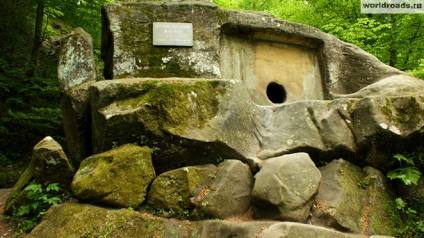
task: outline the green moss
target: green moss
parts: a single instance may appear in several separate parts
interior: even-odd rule
[[[340,180],[343,188],[347,191],[350,198],[349,204],[345,204],[341,207],[340,212],[340,219],[343,219],[351,227],[355,227],[360,228],[363,220],[347,220],[350,219],[355,219],[363,216],[363,210],[364,206],[363,199],[365,195],[365,191],[358,188],[358,184],[360,184],[363,173],[361,169],[355,165],[347,162],[346,161],[339,171],[339,174],[343,176],[345,179]]]
[[[379,107],[380,112],[388,118],[392,122],[399,127],[408,127],[413,128],[417,126],[420,122],[422,118],[416,115],[422,115],[423,111],[420,106],[415,97],[399,97],[397,98],[386,98],[386,102],[385,105]]]
[[[216,8],[215,13],[216,16],[221,24],[224,24],[228,22],[230,17],[230,12],[227,10],[220,8]]]
[[[392,236],[396,235],[396,230],[401,223],[401,222],[398,210],[396,209],[395,198],[394,194],[390,188],[386,185],[385,176],[376,170],[367,166],[364,170],[367,175],[364,179],[369,184],[367,187],[367,192],[369,212],[369,224],[370,232],[374,234]]]
[[[423,111],[419,103],[417,102],[415,97],[410,97],[408,98],[401,98],[395,99],[393,103],[396,105],[397,103],[396,110],[397,120],[399,124],[404,125],[414,126],[414,127],[419,124],[422,117],[416,115],[423,115]],[[407,102],[401,102],[404,101],[407,100]],[[400,101],[399,103],[396,101]]]
[[[139,120],[143,121],[147,129],[158,135],[162,134],[162,128],[174,133],[182,135],[188,131],[191,127],[201,128],[212,118],[216,115],[218,106],[217,95],[221,92],[215,88],[220,83],[212,81],[197,81],[193,82],[173,81],[147,81],[142,83],[145,90],[140,96],[123,100],[117,103],[117,107],[129,108],[143,107],[143,113],[139,114]]]
[[[155,178],[155,172],[151,160],[150,151],[148,147],[141,147],[130,144],[126,144],[115,149],[94,155],[84,160],[74,178],[72,185],[75,196],[82,200],[91,201],[100,204],[118,207],[127,207],[129,206],[136,207],[144,201],[147,188],[152,180]]]
[[[386,99],[386,104],[383,106],[382,106],[379,108],[382,113],[388,117],[391,118],[393,117],[393,114],[391,102],[387,97]]]
[[[116,210],[110,210],[89,205],[77,204],[70,203],[52,207],[47,213],[42,223],[34,229],[28,237],[51,237],[53,233],[55,237],[140,237],[141,234],[146,237],[162,237],[163,232],[166,220],[146,215],[126,209]]]

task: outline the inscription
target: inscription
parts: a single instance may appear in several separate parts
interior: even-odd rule
[[[183,23],[161,22],[153,22],[153,45],[156,46],[193,46],[193,27],[192,23]]]

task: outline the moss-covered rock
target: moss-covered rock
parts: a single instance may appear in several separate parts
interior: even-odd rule
[[[74,203],[68,203],[51,207],[46,214],[43,220],[28,236],[29,237],[81,237],[162,237],[164,226],[166,219],[155,217],[126,209],[107,209],[89,205]]]
[[[157,214],[163,216],[172,217],[187,218],[195,206],[200,197],[203,196],[202,192],[209,189],[216,176],[217,167],[210,164],[209,165],[197,166],[191,166],[169,171],[158,176],[153,182],[150,188],[147,201],[150,207],[154,209]]]
[[[228,114],[217,117],[219,111],[230,112],[228,104],[242,112],[246,110],[244,106],[248,99],[238,91],[231,89],[236,85],[241,87],[241,83],[218,80],[169,78],[164,80],[148,79],[138,79],[110,80],[94,83],[90,89],[93,132],[93,147],[94,153],[99,153],[111,148],[113,144],[137,143],[139,145],[148,145],[154,150],[153,161],[157,172],[162,173],[174,169],[192,165],[215,163],[218,157],[240,159],[244,158],[234,148],[222,140],[243,144],[240,138],[246,138],[247,130],[251,130],[253,122],[250,118],[250,114],[259,112],[252,111],[240,117],[236,117]],[[230,101],[231,95],[227,98],[226,94],[230,95],[239,94],[240,100]],[[242,150],[253,150],[249,147],[243,147]],[[249,136],[253,139],[257,137],[253,135]]]
[[[184,219],[189,218],[195,220],[202,220],[210,218],[218,219],[237,218],[242,218],[251,206],[251,192],[253,185],[253,177],[248,166],[237,160],[227,160],[219,166],[210,165],[196,166],[191,166],[169,171],[160,175],[155,179],[150,188],[147,202],[157,215],[168,217],[175,217]]]
[[[193,2],[187,3],[183,2],[175,3],[170,2],[164,3],[145,2],[131,3],[119,2],[105,5],[103,9],[103,41],[102,48],[105,61],[105,77],[110,79],[115,78],[146,77],[156,77],[160,78],[171,77],[186,77],[195,78],[199,77],[220,78],[219,61],[219,29],[216,25],[217,19],[215,12],[217,5],[209,3]],[[189,22],[193,24],[193,47],[160,47],[152,45],[153,22]]]
[[[393,155],[400,152],[409,151],[416,151],[420,146],[421,141],[424,136],[424,97],[420,95],[398,95],[400,96],[380,97],[381,96],[366,97],[359,100],[356,104],[351,114],[353,130],[352,131],[356,139],[356,143],[358,147],[358,151],[364,159],[363,164],[369,165],[382,170],[386,170]],[[415,83],[416,88],[424,87],[424,83]]]
[[[24,189],[30,184],[40,184],[45,185],[57,182],[64,192],[71,190],[71,184],[73,176],[73,172],[68,160],[60,144],[50,137],[46,137],[33,147],[33,153],[31,161],[27,169],[20,178],[13,188],[5,204],[5,213],[10,215],[11,214],[22,205],[24,205],[28,202],[27,193]]]
[[[222,237],[259,237],[264,238],[275,237],[279,237],[283,234],[287,237],[320,237],[343,238],[359,238],[364,236],[356,234],[351,234],[338,232],[331,229],[310,225],[288,222],[264,221],[240,221],[208,220],[196,222],[174,220],[170,220],[126,209],[109,209],[97,207],[90,205],[74,203],[68,203],[54,206],[48,210],[42,222],[36,227],[31,232],[27,237],[32,238],[47,237],[51,238],[74,237],[114,237],[173,238]]]
[[[386,183],[386,179],[384,175],[376,169],[369,167],[363,169],[353,164],[342,159],[333,161],[320,169],[322,176],[322,181],[312,211],[312,224],[316,224],[337,229],[343,231],[348,231],[365,235],[394,235],[399,221],[399,215],[395,208],[393,195]]]
[[[363,168],[365,175],[361,183],[367,189],[367,197],[364,206],[364,217],[363,230],[369,235],[375,235],[379,234],[384,235],[389,235],[393,236],[397,234],[397,229],[402,223],[399,212],[396,207],[395,198],[395,194],[391,186],[389,186],[386,176],[379,171],[372,167]]]
[[[83,161],[72,182],[72,190],[75,196],[79,199],[96,204],[100,204],[118,207],[138,207],[145,199],[147,188],[155,177],[155,171],[152,164],[151,155],[151,150],[147,147],[141,147],[131,144],[127,144],[103,153],[91,156]]]

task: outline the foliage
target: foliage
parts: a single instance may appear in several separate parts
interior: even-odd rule
[[[416,208],[412,206],[415,204],[409,204],[402,199],[397,197],[396,202],[397,209],[400,210],[406,221],[402,228],[398,229],[398,237],[419,238],[424,236],[424,208],[421,203],[421,207]]]
[[[53,0],[1,0],[0,5],[0,21],[2,25],[0,31],[0,154],[12,163],[0,168],[0,187],[12,187],[19,176],[14,168],[27,163],[31,155],[31,149],[38,141],[48,135],[53,137],[66,148],[62,123],[62,115],[59,108],[60,102],[60,93],[56,79],[57,58],[60,46],[60,38],[75,27],[81,27],[87,30],[93,37],[95,51],[100,55],[100,42],[101,30],[100,9],[102,4],[111,0],[88,0],[84,1],[72,0],[57,1]],[[36,8],[41,2],[45,5],[42,30],[42,46],[39,57],[38,65],[34,66],[30,64],[30,56],[33,45]],[[28,77],[29,72],[35,76]]]
[[[398,237],[424,237],[424,205],[423,201],[417,201],[407,198],[409,202],[399,197],[395,200],[397,209],[401,212],[404,223],[398,231]],[[424,163],[424,153],[415,152],[410,154],[396,154],[392,157],[395,159],[390,165],[396,168],[387,173],[387,177],[391,179],[397,179],[402,181],[407,187],[417,186],[421,176],[420,170],[416,167],[417,163]]]
[[[14,220],[18,220],[21,218],[25,219],[19,223],[19,233],[24,233],[29,231],[37,225],[37,224],[51,206],[62,203],[62,198],[56,194],[60,191],[59,183],[52,183],[45,186],[38,184],[34,184],[28,185],[25,189],[25,191],[28,191],[27,198],[29,199],[29,203],[25,205],[20,206],[17,211],[14,212],[13,217]]]
[[[60,94],[56,79],[52,78],[42,78],[38,77],[18,79],[10,78],[0,74],[0,113],[0,153],[4,159],[1,161],[9,161],[12,163],[5,165],[0,170],[6,178],[0,179],[0,187],[12,187],[18,176],[16,176],[16,170],[9,168],[21,164],[27,164],[31,156],[33,146],[46,136],[49,135],[53,137],[63,145],[65,144],[64,137],[64,132],[62,126],[62,114],[59,108],[60,98]]]
[[[398,179],[402,180],[404,184],[408,186],[413,185],[411,184],[417,185],[419,180],[421,176],[421,173],[419,169],[415,166],[415,162],[413,161],[424,161],[424,153],[416,153],[414,154],[405,155],[401,154],[396,154],[392,157],[396,159],[398,166],[398,167],[392,170],[387,173],[387,177],[393,180],[394,179]]]

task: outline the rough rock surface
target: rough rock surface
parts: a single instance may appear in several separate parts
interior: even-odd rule
[[[379,234],[392,235],[400,219],[394,203],[394,197],[386,183],[386,177],[380,172],[371,167],[366,167],[362,169],[347,161],[341,159],[336,160],[321,168],[322,180],[319,190],[320,191],[315,199],[315,203],[311,223],[334,228],[342,231],[346,231],[368,235],[374,235]]]
[[[69,157],[75,168],[78,167],[81,161],[92,154],[91,147],[91,135],[90,116],[88,92],[89,85],[96,81],[96,69],[91,36],[82,29],[78,28],[63,39],[58,63],[57,76],[62,95],[61,100],[61,107],[63,114],[63,122],[69,150]]]
[[[186,218],[191,212],[195,205],[196,201],[201,194],[202,191],[209,188],[216,176],[217,167],[209,163],[209,165],[197,166],[191,166],[173,170],[160,174],[152,183],[149,190],[147,202],[151,207],[157,211],[162,211],[166,214],[159,214],[169,217],[173,217]]]
[[[217,116],[219,102],[227,100],[224,94],[227,87],[231,87],[232,83],[228,81],[214,80],[206,80],[168,79],[164,80],[146,79],[123,79],[97,82],[90,87],[93,133],[93,150],[96,154],[110,148],[115,141],[119,144],[132,143],[146,144],[152,148],[158,148],[153,155],[155,168],[159,174],[163,172],[189,165],[215,163],[218,157],[237,159],[242,159],[241,155],[221,141],[216,135],[224,132],[211,129],[210,122]],[[212,128],[220,127],[230,133],[237,131],[244,122],[228,120],[229,125],[217,125]],[[239,131],[245,133],[248,127],[242,127],[245,129]],[[218,123],[225,123],[222,118]],[[233,137],[241,137],[240,133]],[[242,142],[238,138],[237,144]],[[255,135],[251,135],[252,140]]]
[[[197,205],[193,212],[199,217],[218,218],[222,219],[237,218],[242,218],[251,206],[251,193],[253,186],[253,176],[250,171],[248,166],[237,160],[226,160],[219,168],[219,170],[216,175],[216,179],[209,189],[203,191],[203,194],[196,200]]]
[[[95,61],[93,52],[92,37],[81,28],[73,29],[73,32],[63,38],[62,43],[61,51],[60,51],[57,75],[59,86],[62,92],[65,92],[73,87],[89,81],[96,81],[96,76]]]
[[[238,237],[259,237],[263,238],[274,237],[320,237],[343,238],[359,238],[364,236],[359,235],[343,233],[321,227],[303,224],[288,222],[263,221],[243,222],[215,220],[207,220],[198,222],[171,220],[152,216],[148,214],[144,214],[126,209],[115,210],[111,210],[90,205],[69,203],[52,207],[47,213],[44,220],[28,235],[29,238],[36,237],[83,237],[88,236],[93,237],[104,237],[112,234],[116,237],[140,237],[140,233],[144,237],[178,238],[201,237],[219,237],[223,238]]]
[[[93,154],[92,153],[91,137],[92,132],[91,127],[91,113],[89,101],[89,95],[88,90],[92,82],[90,81],[74,87],[70,89],[64,94],[62,94],[61,101],[61,109],[63,113],[63,125],[67,141],[70,160],[74,167],[78,168],[82,160]]]
[[[231,46],[243,43],[245,53],[251,46],[251,42],[260,43],[267,41],[272,41],[276,44],[301,46],[307,49],[318,50],[322,53],[321,57],[325,85],[330,93],[341,94],[352,93],[385,77],[404,73],[398,70],[383,64],[375,57],[356,46],[343,42],[332,36],[309,26],[285,21],[263,13],[231,11],[219,8],[216,4],[196,2],[117,2],[106,4],[103,9],[103,32],[104,36],[102,50],[105,61],[106,78],[154,77],[161,78],[171,77],[212,78],[234,78],[239,79],[241,75],[249,82],[248,68],[254,66],[254,62],[248,61],[254,57],[229,50],[223,50],[220,39],[228,40]],[[152,47],[152,22],[193,22],[193,47],[184,48]],[[232,59],[230,64],[226,63],[225,58]]]
[[[117,2],[104,5],[103,11],[103,53],[107,77],[116,79],[94,83],[90,89],[90,94],[86,96],[86,86],[71,94],[64,115],[64,121],[71,121],[69,135],[71,158],[75,158],[76,164],[88,155],[102,152],[111,148],[112,142],[127,143],[148,137],[147,146],[159,148],[153,156],[155,167],[159,173],[185,166],[212,163],[218,156],[247,161],[254,157],[262,160],[300,151],[308,152],[315,162],[344,158],[357,161],[359,165],[370,165],[379,169],[386,169],[387,158],[400,151],[415,151],[423,137],[424,116],[423,95],[424,82],[386,65],[357,47],[339,40],[314,28],[286,21],[261,13],[244,13],[220,9],[215,4],[180,2]],[[182,22],[186,20],[193,23],[194,47],[154,47],[151,41],[152,21]],[[305,72],[288,81],[281,81],[284,95],[268,95],[266,86],[274,80],[271,76],[279,74],[291,66],[293,72]],[[270,101],[272,96],[284,96],[289,99],[294,95],[299,99],[280,103]],[[293,53],[303,64],[295,67],[280,57],[290,58]],[[266,52],[278,52],[269,66],[262,58]],[[309,95],[309,85],[319,85],[319,90]],[[260,70],[264,67],[273,71],[272,75],[263,75]],[[127,77],[152,77],[139,79],[128,79]],[[305,63],[305,58],[314,59]],[[73,108],[82,108],[72,113]]]
[[[329,229],[321,227],[315,227],[310,225],[302,224],[291,222],[280,222],[282,223],[277,223],[270,226],[265,229],[260,234],[257,238],[281,237],[288,237],[286,238],[293,237],[312,237],[339,238],[339,237],[348,238],[353,237],[360,238],[365,236],[360,235],[341,233],[334,230]]]
[[[5,205],[5,213],[10,215],[16,207],[17,209],[27,201],[25,187],[31,184],[42,184],[42,185],[54,183],[59,183],[59,186],[66,191],[70,191],[73,175],[73,171],[63,150],[61,145],[52,138],[48,136],[35,145],[33,149],[32,159],[27,169],[15,185],[9,195]]]
[[[252,193],[252,197],[254,205],[254,213],[257,218],[262,219],[270,219],[288,221],[305,222],[309,215],[310,208],[313,203],[314,196],[318,191],[319,184],[321,179],[320,171],[316,168],[313,162],[306,153],[298,153],[269,159],[263,162],[262,167],[255,177],[255,183]]]
[[[114,141],[122,144],[142,141],[148,146],[158,148],[153,155],[154,164],[159,173],[189,165],[212,163],[219,157],[237,159],[245,162],[251,158],[266,159],[300,151],[308,152],[315,162],[332,160],[342,157],[362,165],[368,165],[381,169],[385,169],[392,154],[402,151],[412,151],[419,147],[419,142],[423,138],[424,112],[424,97],[418,92],[397,96],[367,96],[363,98],[343,98],[332,100],[301,101],[275,106],[261,106],[252,102],[243,82],[236,80],[169,79],[165,80],[145,79],[127,79],[97,82],[90,87],[90,101],[92,117],[92,124],[86,125],[90,128],[93,124],[93,144],[94,154],[110,149]],[[416,88],[423,86],[424,82],[413,79]]]
[[[211,218],[227,219],[228,218],[242,218],[251,206],[251,192],[253,185],[253,177],[247,165],[237,160],[227,160],[219,166],[215,166],[211,164],[200,166],[191,166],[169,171],[160,175],[155,179],[150,187],[147,202],[151,208],[155,210],[158,215],[168,217],[175,217],[185,219],[189,217],[196,220],[200,219]]]
[[[74,195],[79,199],[96,204],[108,205],[118,207],[137,207],[144,201],[147,193],[147,188],[156,176],[155,171],[152,164],[150,150],[148,147],[141,147],[131,144],[127,144],[106,152],[89,157],[83,161],[72,182],[72,190]]]

